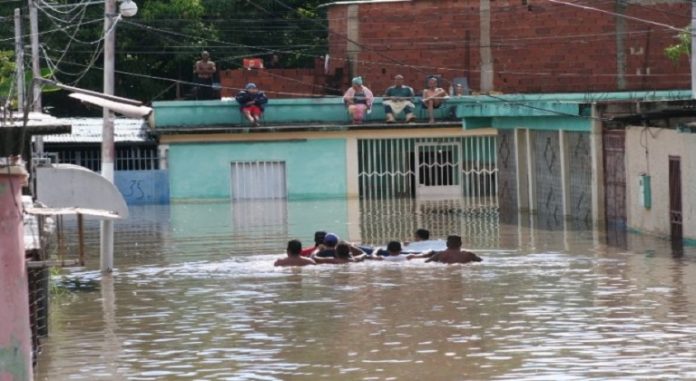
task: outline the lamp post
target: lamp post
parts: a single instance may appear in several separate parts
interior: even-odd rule
[[[132,17],[137,13],[137,5],[130,0],[122,1],[120,8],[120,14],[116,12],[117,0],[105,0],[104,29],[104,58],[103,81],[103,93],[107,95],[114,95],[115,49],[115,25],[121,16]],[[114,114],[110,109],[104,108],[103,113],[102,148],[101,175],[113,183],[114,181],[114,160],[115,156],[114,133]],[[114,234],[112,221],[103,220],[100,227],[100,266],[102,273],[110,273],[113,269],[113,256]]]

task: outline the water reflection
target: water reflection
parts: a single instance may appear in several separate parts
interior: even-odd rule
[[[331,380],[570,379],[696,378],[696,345],[691,338],[696,334],[696,268],[694,248],[684,248],[680,256],[673,256],[670,242],[629,234],[624,247],[607,246],[599,234],[564,223],[559,230],[539,230],[530,216],[519,216],[529,224],[500,224],[496,210],[483,208],[470,209],[458,201],[414,201],[366,202],[330,200],[239,204],[219,203],[181,204],[151,208],[133,207],[134,220],[117,224],[116,274],[103,278],[95,271],[98,261],[98,225],[87,225],[91,268],[69,274],[70,279],[99,280],[100,288],[68,293],[53,301],[50,336],[40,360],[37,380]],[[392,239],[409,239],[416,227],[429,227],[436,238],[459,232],[485,261],[465,266],[444,266],[419,262],[393,263],[370,262],[344,266],[320,266],[298,269],[276,269],[271,265],[289,237],[310,240],[315,229],[331,230],[348,239],[379,243]]]

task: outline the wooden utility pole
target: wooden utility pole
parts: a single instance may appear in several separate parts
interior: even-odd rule
[[[117,14],[116,0],[105,0],[104,29],[104,38],[103,93],[107,95],[114,95],[115,46],[115,26]],[[114,113],[107,108],[103,108],[102,152],[101,169],[102,176],[113,183],[114,181],[114,161],[115,157],[114,132]],[[111,273],[113,270],[113,258],[114,238],[113,221],[107,220],[101,221],[100,238],[100,266],[102,273]]]
[[[30,35],[32,59],[32,68],[33,78],[41,78],[39,50],[38,27],[38,18],[37,11],[34,0],[28,0],[28,6],[30,22]],[[34,112],[42,112],[41,85],[37,81],[33,81],[32,88],[32,96],[31,98],[33,107],[32,108]]]
[[[25,102],[25,85],[24,62],[24,56],[22,40],[21,15],[21,12],[19,8],[15,8],[14,13],[15,50],[16,66],[17,101],[18,107],[18,111],[20,114],[24,114]]]
[[[491,25],[490,0],[480,0],[480,54],[480,90],[484,93],[489,93],[494,89],[493,82],[493,65],[491,47],[491,33],[490,35]]]

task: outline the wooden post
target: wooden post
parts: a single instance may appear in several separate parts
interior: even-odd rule
[[[25,250],[21,194],[22,186],[26,184],[28,174],[22,165],[11,165],[9,166],[0,166],[0,243],[0,300],[3,304],[0,309],[0,380],[7,381],[29,381],[33,380],[32,371],[32,355],[27,272],[25,260]]]

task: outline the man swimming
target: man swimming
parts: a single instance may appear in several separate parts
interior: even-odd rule
[[[387,261],[396,262],[406,261],[408,259],[406,255],[401,254],[402,247],[400,241],[392,241],[388,243],[386,251],[387,251],[388,255],[378,255],[370,256],[366,257],[366,259]]]
[[[335,250],[335,257],[316,257],[315,260],[317,264],[346,264],[352,262],[358,262],[364,260],[367,254],[362,254],[354,257],[351,253],[351,245],[343,241],[342,241],[336,245]]]
[[[303,257],[300,255],[302,248],[301,242],[297,240],[290,240],[287,245],[287,257],[275,261],[274,266],[288,267],[289,266],[300,266],[313,265],[317,263],[312,259]]]
[[[308,257],[317,252],[320,250],[320,247],[323,243],[325,237],[327,233],[324,231],[316,231],[314,235],[314,246],[306,248],[302,248],[301,255],[305,257]]]
[[[477,262],[481,262],[483,260],[475,254],[471,252],[461,249],[462,243],[461,237],[456,235],[452,235],[447,237],[447,249],[443,251],[431,251],[416,255],[409,255],[407,259],[422,258],[429,258],[424,262],[438,262],[447,264]]]

